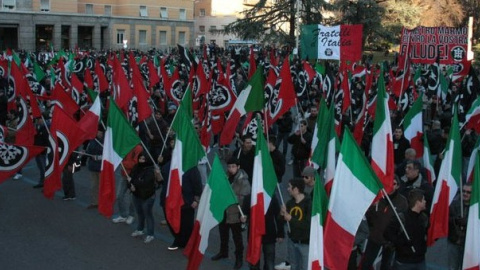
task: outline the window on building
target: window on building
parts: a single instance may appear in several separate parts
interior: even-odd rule
[[[85,13],[88,14],[94,14],[93,9],[93,4],[86,4],[86,6]]]
[[[16,8],[16,0],[3,0],[2,5],[2,9],[5,10],[11,9],[12,10]]]
[[[147,7],[145,6],[140,6],[140,16],[143,17],[148,17]]]
[[[160,10],[160,17],[163,18],[168,18],[168,11],[166,7],[161,7]]]
[[[199,14],[200,12],[199,16],[201,17],[204,17],[206,13],[205,10],[206,9],[200,9],[200,10]]]
[[[182,20],[186,20],[186,10],[184,9],[180,9],[179,12],[179,19]]]
[[[199,31],[202,33],[206,32],[205,31],[205,26],[204,25],[200,25],[199,27]]]
[[[147,45],[147,41],[146,39],[147,35],[147,31],[145,30],[139,30],[139,44],[145,45],[146,43]]]
[[[160,45],[168,45],[167,42],[167,31],[160,31],[159,34],[159,41]]]
[[[41,3],[40,8],[40,10],[46,12],[50,11],[50,0],[41,0],[40,5]]]
[[[123,42],[125,34],[125,30],[119,29],[117,31],[117,42],[115,43],[119,44],[123,44]]]
[[[186,32],[182,31],[180,31],[178,37],[178,44],[183,45],[187,44],[186,43]]]
[[[210,31],[214,31],[218,29],[215,27],[217,26],[213,25],[211,26],[210,27]]]
[[[112,14],[112,6],[110,5],[105,5],[104,10],[104,15],[109,16],[113,15]]]

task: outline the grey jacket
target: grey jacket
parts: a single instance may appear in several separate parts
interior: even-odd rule
[[[251,191],[251,187],[249,182],[247,173],[244,170],[240,169],[235,176],[228,178],[231,182],[231,186],[234,193],[237,196],[238,204],[235,204],[228,207],[225,213],[225,219],[227,224],[237,223],[241,222],[240,217],[240,212],[239,207],[243,206],[245,197],[249,198]]]

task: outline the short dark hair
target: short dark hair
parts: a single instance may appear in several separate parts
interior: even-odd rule
[[[275,135],[270,135],[268,138],[270,143],[272,143],[274,146],[276,144],[277,138]]]
[[[300,193],[304,193],[305,187],[305,183],[303,179],[301,178],[294,178],[289,181],[289,182],[292,187],[293,188],[291,189],[296,188],[298,189]]]
[[[414,169],[419,170],[420,170],[421,166],[421,163],[417,160],[407,160],[406,163],[406,165],[411,164],[413,165]]]
[[[246,134],[241,137],[242,142],[245,142],[246,139],[251,139],[252,141],[252,136],[250,134]]]
[[[414,207],[417,201],[421,201],[424,197],[424,191],[420,189],[413,189],[409,191],[407,201],[408,199],[408,205],[410,209]]]
[[[233,156],[227,161],[227,165],[233,164],[238,165],[240,165],[240,163],[239,159],[234,156]]]

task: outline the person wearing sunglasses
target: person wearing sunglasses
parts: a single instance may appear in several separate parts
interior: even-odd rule
[[[455,197],[450,206],[449,213],[449,230],[447,246],[448,261],[449,269],[454,270],[461,269],[463,258],[467,223],[470,206],[470,200],[472,189],[471,183],[468,183],[463,185],[461,192]]]

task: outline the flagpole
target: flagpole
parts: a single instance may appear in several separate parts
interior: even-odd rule
[[[387,199],[387,200],[391,207],[397,219],[398,220],[402,230],[404,233],[408,241],[412,240],[411,239],[407,232],[405,227],[397,211],[390,198],[388,194],[384,188],[381,189],[381,190],[383,194]],[[410,246],[413,252],[415,253],[416,251],[413,245]]]
[[[406,68],[408,60],[410,43],[411,34],[409,31],[408,38],[406,52],[404,63],[403,72],[403,77],[402,81],[401,86],[399,97],[399,100],[397,105],[397,109],[399,112],[400,108],[400,103],[401,97],[403,93],[404,83],[405,82]],[[398,74],[398,69],[397,72]]]
[[[282,205],[285,206],[285,202],[282,194],[282,191],[281,191],[279,183],[277,181],[277,187],[281,202]],[[290,225],[288,220],[287,223],[287,228],[288,232],[292,232],[291,231]]]

